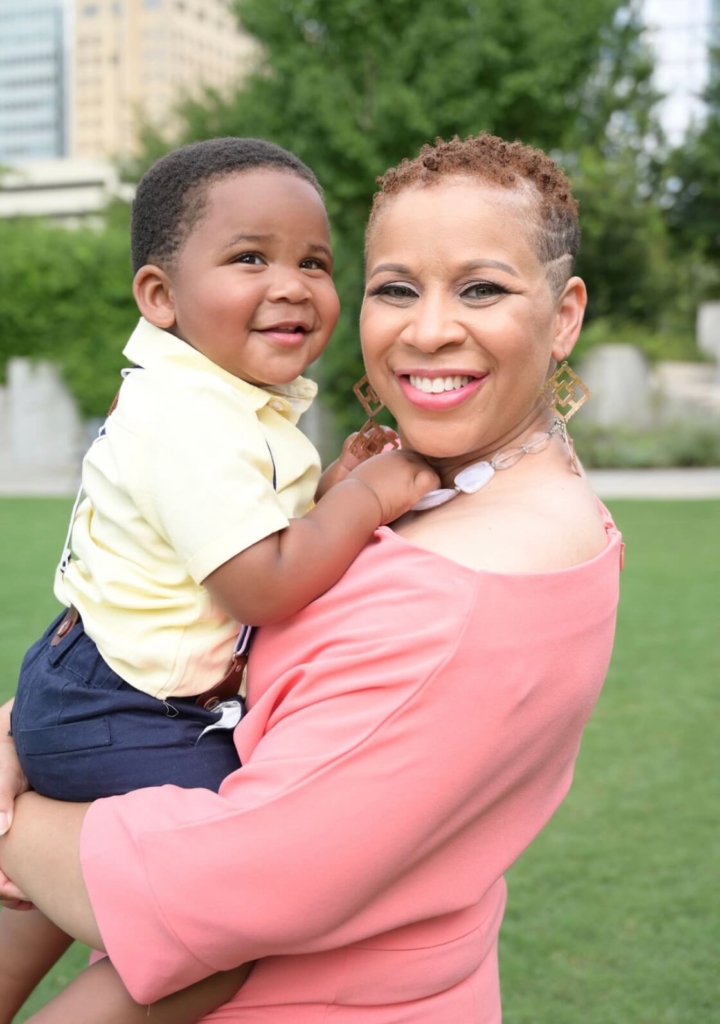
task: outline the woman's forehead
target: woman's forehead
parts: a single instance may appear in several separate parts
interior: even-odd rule
[[[530,258],[537,262],[533,236],[536,210],[526,190],[511,189],[466,177],[453,177],[436,184],[411,187],[388,200],[378,212],[370,229],[367,242],[368,270],[379,260],[391,261],[402,254],[405,258],[435,253],[438,257],[483,256],[491,258],[494,251],[513,254],[513,258],[524,263]]]

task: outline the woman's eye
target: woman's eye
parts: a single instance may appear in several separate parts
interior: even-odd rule
[[[463,298],[474,300],[481,300],[495,297],[501,294],[507,294],[507,289],[495,283],[486,281],[484,282],[474,282],[463,289],[461,294]]]
[[[254,265],[260,265],[263,263],[263,259],[258,253],[252,252],[246,252],[240,254],[234,258],[233,262]]]
[[[417,297],[417,291],[408,285],[400,283],[387,283],[379,286],[371,291],[371,295],[378,295],[386,298],[403,300],[406,299],[412,299]]]

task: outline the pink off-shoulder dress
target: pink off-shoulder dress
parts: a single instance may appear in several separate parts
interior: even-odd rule
[[[251,660],[248,714],[235,733],[243,768],[226,780],[219,793],[163,787],[99,801],[90,809],[83,832],[81,855],[85,879],[109,955],[135,999],[146,1004],[214,972],[256,959],[251,975],[232,1001],[206,1019],[243,1024],[496,1024],[501,1018],[496,946],[505,903],[504,872],[545,825],[568,791],[583,729],[605,678],[614,637],[622,538],[605,512],[608,547],[583,565],[551,573],[508,575],[472,570],[418,547],[382,527],[339,584],[291,620],[259,632]]]

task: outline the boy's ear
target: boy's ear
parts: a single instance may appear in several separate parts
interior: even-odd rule
[[[133,280],[133,292],[136,303],[142,316],[152,324],[163,329],[171,329],[175,322],[175,314],[171,282],[166,272],[156,265],[148,264],[138,270]]]
[[[555,331],[554,343],[552,353],[555,360],[560,362],[569,356],[579,336],[587,303],[587,291],[584,283],[580,277],[573,276],[568,281],[558,301],[556,310]]]

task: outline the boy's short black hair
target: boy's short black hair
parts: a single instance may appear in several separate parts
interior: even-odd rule
[[[132,207],[131,244],[133,272],[150,263],[169,264],[203,214],[206,204],[207,187],[211,182],[229,175],[266,167],[295,174],[310,183],[322,197],[322,189],[315,175],[297,156],[275,144],[261,139],[237,137],[219,137],[186,145],[168,153],[151,166],[139,182]]]

